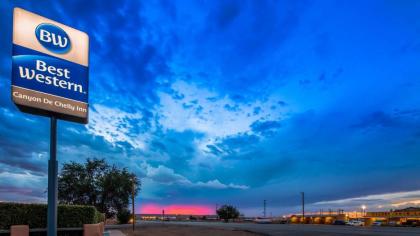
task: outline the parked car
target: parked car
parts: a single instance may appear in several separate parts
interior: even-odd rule
[[[335,220],[333,223],[333,225],[345,225],[348,223],[346,221],[342,220]]]
[[[347,225],[356,226],[364,226],[364,222],[360,220],[350,220],[347,224]]]
[[[391,226],[401,226],[401,222],[399,221],[389,221],[388,225]]]
[[[383,222],[381,221],[374,221],[372,224],[372,226],[382,226],[383,224]]]
[[[287,219],[282,219],[277,223],[281,224],[285,224],[289,223]]]

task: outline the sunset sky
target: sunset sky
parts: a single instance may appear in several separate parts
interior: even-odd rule
[[[78,0],[6,1],[0,3],[0,154],[0,201],[46,202],[47,166],[49,155],[49,119],[19,112],[11,100],[12,10],[17,6],[87,32],[90,38],[89,124],[84,125],[62,121],[58,122],[58,158],[60,165],[69,161],[83,162],[86,158],[104,158],[110,163],[127,168],[142,178],[143,188],[137,199],[137,213],[167,212],[191,214],[197,212],[213,214],[216,205],[233,204],[246,215],[262,215],[262,200],[267,200],[267,212],[277,215],[300,211],[300,192],[305,191],[308,212],[331,208],[354,210],[365,204],[369,211],[420,205],[420,1],[322,1],[209,0],[185,1],[126,1]]]

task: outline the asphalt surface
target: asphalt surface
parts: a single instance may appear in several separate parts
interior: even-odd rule
[[[243,223],[234,223],[212,222],[177,222],[141,222],[138,226],[146,224],[173,224],[197,226],[213,227],[236,230],[244,230],[267,235],[280,236],[338,236],[361,235],[366,235],[373,236],[377,235],[386,236],[420,236],[420,227],[365,227],[333,225],[308,225],[286,224],[265,224]]]

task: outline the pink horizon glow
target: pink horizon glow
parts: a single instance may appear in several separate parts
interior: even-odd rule
[[[215,213],[215,209],[209,206],[205,205],[183,204],[178,204],[164,205],[148,203],[143,205],[140,208],[140,213],[143,214],[162,214],[162,210],[164,210],[166,215],[167,214],[171,214],[190,215],[214,215]]]

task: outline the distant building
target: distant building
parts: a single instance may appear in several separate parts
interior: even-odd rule
[[[415,224],[420,225],[420,208],[418,207],[410,207],[404,209],[394,210],[383,212],[368,212],[366,213],[366,217],[371,219],[373,223],[373,221],[382,221],[386,223],[386,224],[397,225],[410,225]]]
[[[346,221],[354,219],[358,219],[364,221],[366,225],[371,225],[373,222],[378,221],[382,222],[385,225],[420,225],[420,208],[412,207],[408,208],[381,212],[368,212],[364,213],[360,212],[340,212],[318,213],[310,213],[306,214],[304,218],[300,214],[291,215],[288,219],[290,223],[296,223],[319,224],[333,224],[335,220],[341,220]]]

